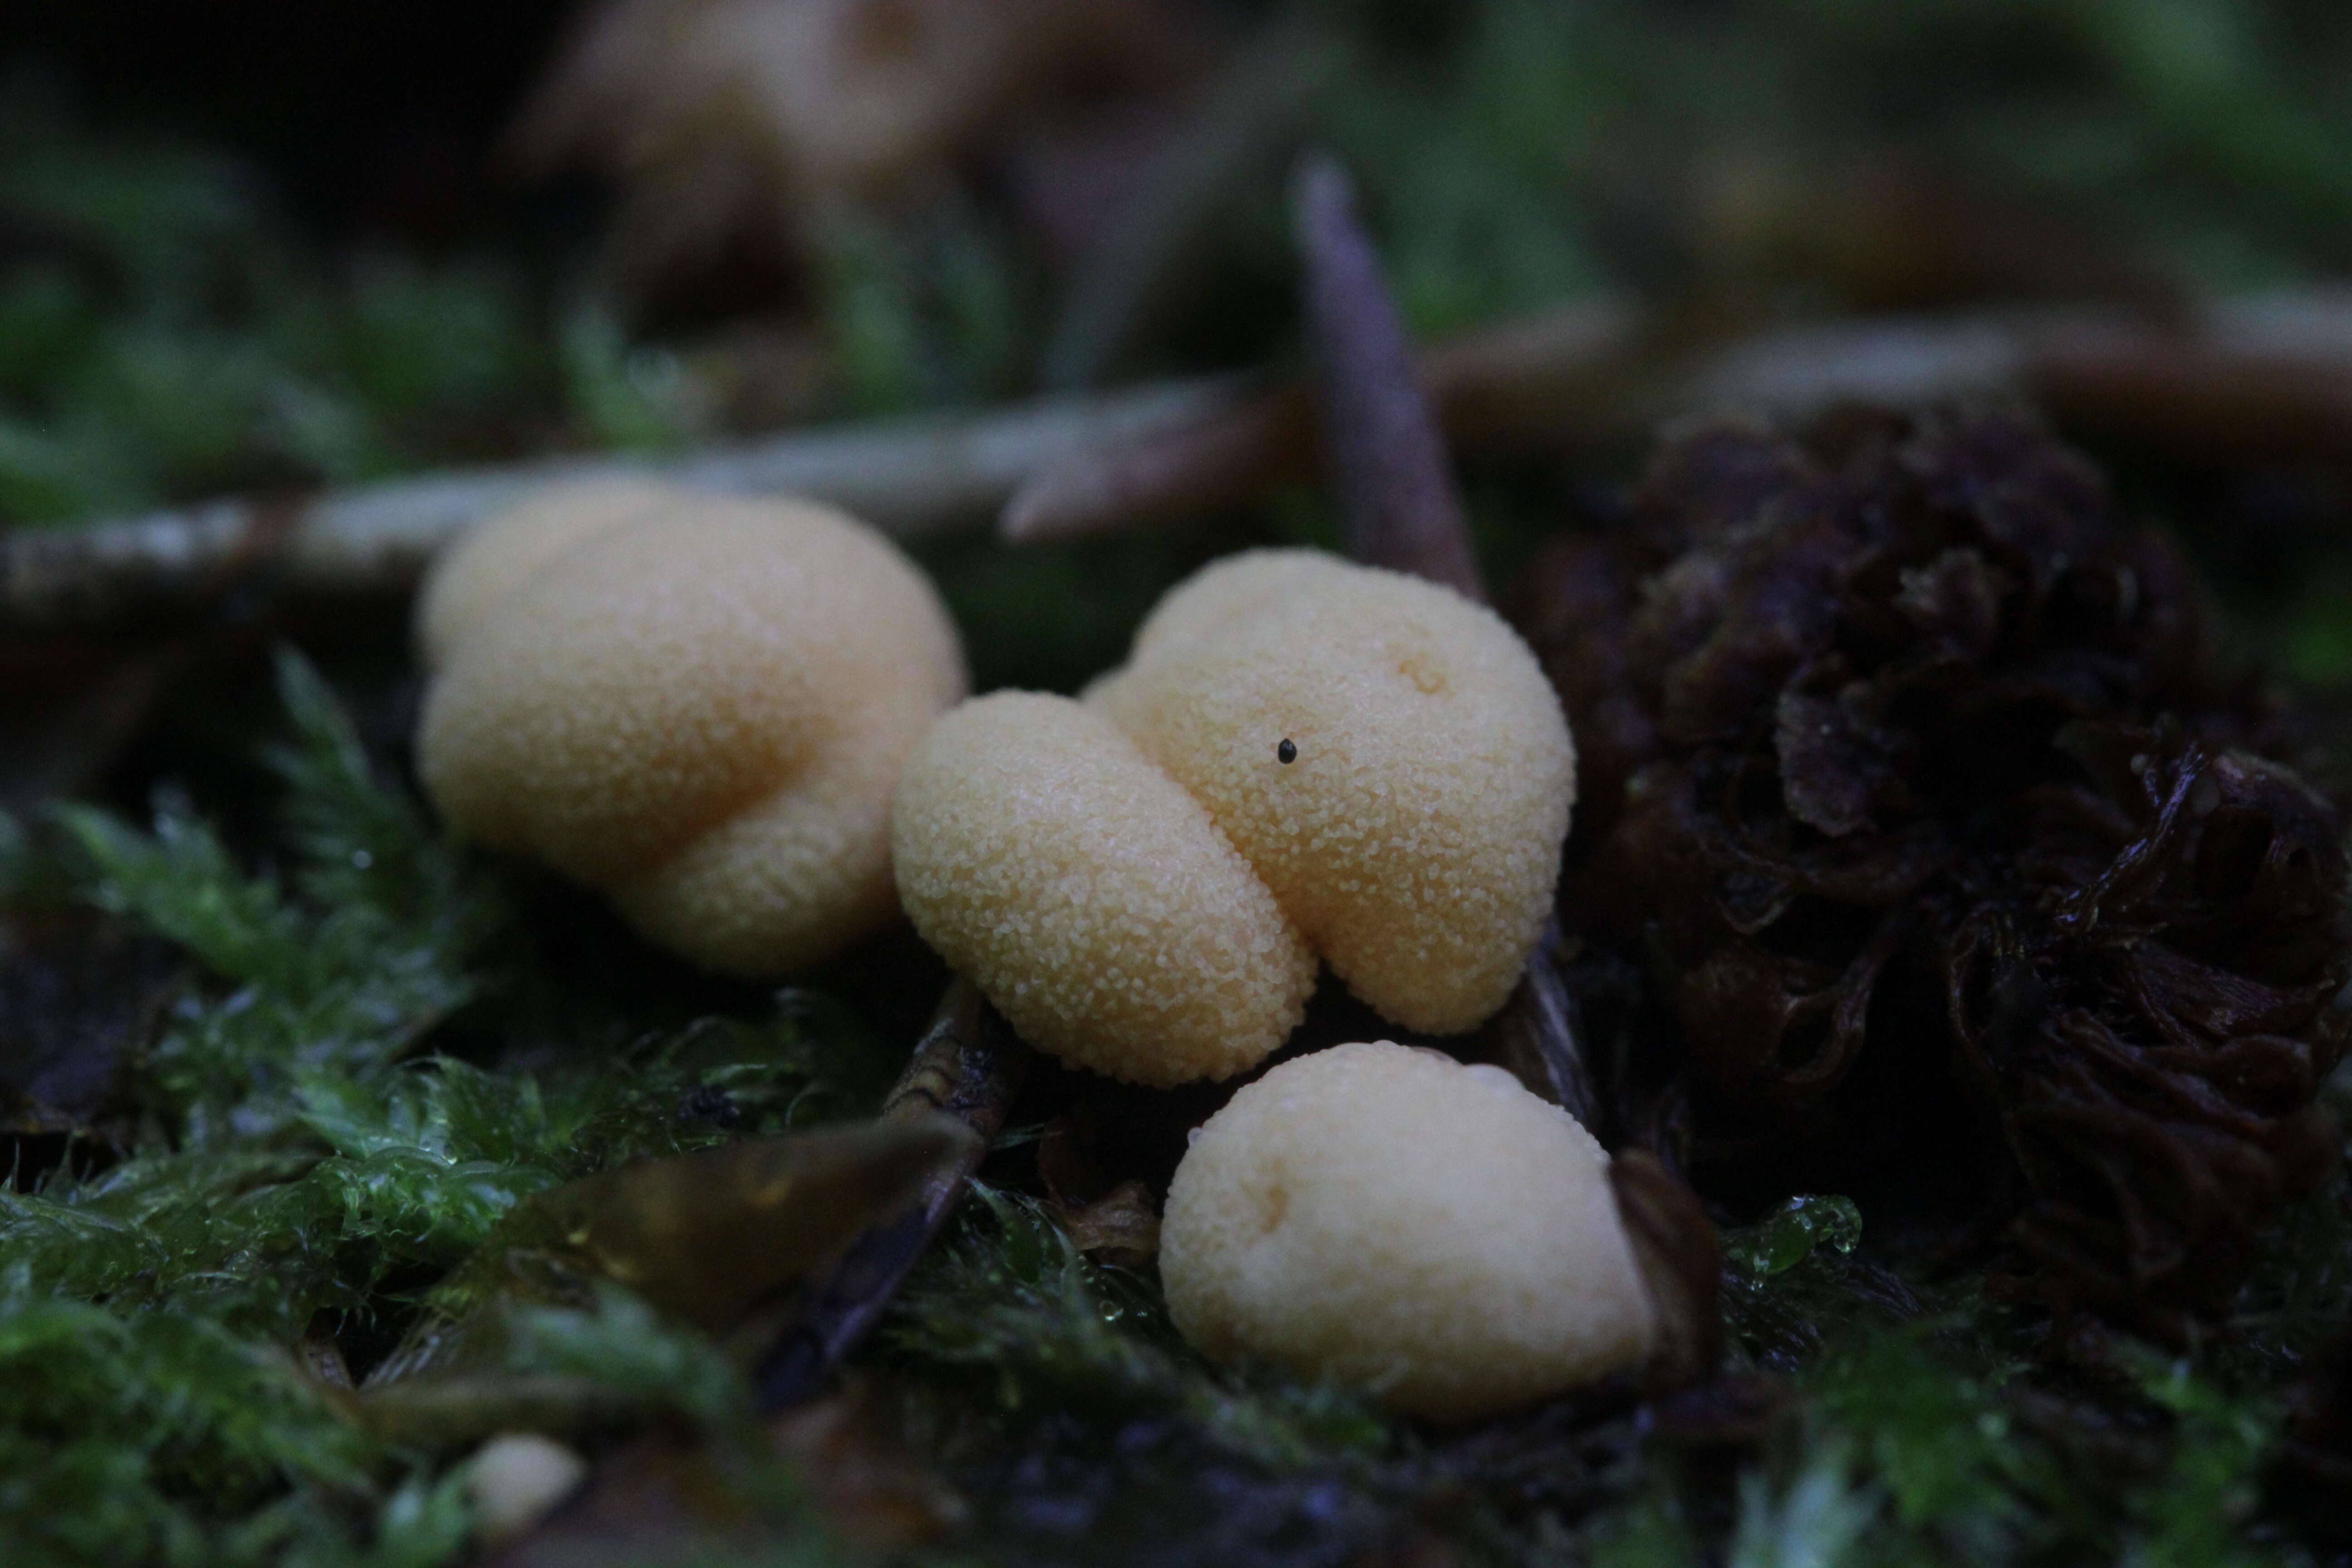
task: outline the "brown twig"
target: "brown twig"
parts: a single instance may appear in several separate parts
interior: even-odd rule
[[[1719,323],[1683,321],[1608,297],[1503,323],[1429,351],[1420,364],[1444,433],[1459,449],[1577,451],[1635,439],[1675,416],[1734,411],[1796,423],[1843,402],[1908,405],[1991,399],[2032,400],[2066,429],[2140,442],[2216,462],[2294,456],[2336,461],[2352,448],[2352,292],[2307,291],[2212,300],[2179,324],[2114,308],[2084,308],[1931,318],[1873,317],[1727,333]],[[999,532],[1012,543],[1063,539],[1151,524],[1255,500],[1279,485],[1314,479],[1321,454],[1299,436],[1308,392],[1296,384],[1275,386],[1188,426],[1171,426],[1116,447],[1077,451],[1038,471],[1006,503]]]
[[[875,1323],[918,1258],[944,1224],[1002,1124],[1029,1065],[1029,1052],[968,980],[960,977],[950,983],[928,1029],[884,1106],[885,1121],[947,1115],[979,1134],[963,1161],[933,1173],[917,1202],[899,1217],[858,1237],[813,1298],[811,1306],[762,1359],[756,1374],[762,1408],[774,1412],[801,1403],[820,1393],[832,1371]]]
[[[558,480],[648,471],[692,487],[730,493],[794,493],[833,501],[903,537],[988,517],[1035,470],[1082,451],[1129,442],[1163,430],[1192,428],[1236,399],[1236,383],[1214,379],[1158,384],[1108,395],[1045,401],[988,414],[800,432],[662,462],[620,458],[574,458],[429,475],[288,502],[220,501],[80,529],[0,531],[0,639],[152,626],[157,620],[196,616],[231,598],[399,592],[412,587],[440,544],[536,487]]]
[[[969,416],[792,434],[668,462],[582,458],[436,474],[274,506],[231,500],[78,530],[0,531],[0,640],[138,629],[268,598],[406,592],[439,544],[535,486],[557,479],[651,469],[709,489],[747,493],[799,492],[834,500],[902,536],[942,528],[1000,508],[1003,537],[1018,543],[1110,532],[1245,502],[1318,472],[1312,392],[1303,382],[1268,386],[1251,395],[1238,378],[1166,383]],[[2215,461],[2297,455],[2339,462],[2352,447],[2352,292],[2302,291],[2210,301],[2179,327],[2107,309],[1834,321],[1737,335],[1604,297],[1499,324],[1432,350],[1420,363],[1444,433],[1460,449],[1570,452],[1636,438],[1675,415],[1733,409],[1796,421],[1842,400],[1916,404],[2000,396],[2039,400],[2064,428],[2146,442]]]
[[[1486,1027],[1496,1060],[1534,1089],[1562,1106],[1580,1124],[1605,1137],[1607,1110],[1597,1089],[1580,1047],[1579,1009],[1561,967],[1561,936],[1556,920],[1548,920],[1524,975],[1502,1012]]]
[[[1334,162],[1318,158],[1301,170],[1298,237],[1307,279],[1329,451],[1349,511],[1351,552],[1362,560],[1419,574],[1483,601],[1485,588],[1441,434],[1375,251],[1356,220],[1345,174]],[[1559,965],[1561,938],[1555,921],[1548,921],[1537,949],[1506,1005],[1486,1027],[1479,1046],[1588,1127],[1600,1128],[1601,1108],[1578,1038],[1576,1008]],[[1483,384],[1500,387],[1540,377],[1548,358],[1483,349],[1477,363]],[[1541,340],[1553,353],[1564,334],[1581,345],[1608,336],[1608,323],[1591,319],[1564,333],[1557,327]]]
[[[1317,153],[1301,163],[1295,193],[1294,225],[1304,264],[1307,303],[1327,449],[1346,520],[1351,554],[1373,564],[1411,572],[1483,599],[1483,587],[1446,450],[1412,349],[1374,248],[1356,216],[1353,185],[1337,160]]]
[[[1439,430],[1373,249],[1354,219],[1346,177],[1335,163],[1318,160],[1301,171],[1299,212],[1330,456],[1349,514],[1351,551],[1362,559],[1418,573],[1483,599],[1483,584]],[[1661,1338],[1643,1381],[1654,1394],[1686,1387],[1711,1375],[1721,1359],[1720,1245],[1703,1205],[1688,1186],[1646,1150],[1622,1147],[1611,1163],[1612,1189],[1657,1313]],[[1574,1001],[1560,968],[1560,934],[1549,920],[1520,981],[1479,1042],[1588,1127],[1599,1128],[1601,1106],[1583,1057]]]

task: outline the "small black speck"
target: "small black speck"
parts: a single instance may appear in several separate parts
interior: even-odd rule
[[[1286,738],[1277,744],[1276,752],[1278,762],[1284,764],[1294,763],[1297,755],[1297,748],[1290,739]]]

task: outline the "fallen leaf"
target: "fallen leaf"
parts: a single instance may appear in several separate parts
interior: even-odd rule
[[[1096,1201],[1076,1209],[1056,1204],[1055,1213],[1080,1251],[1101,1261],[1132,1269],[1145,1268],[1158,1256],[1161,1219],[1148,1189],[1139,1181],[1124,1181]]]
[[[0,921],[0,1132],[28,1135],[89,1133],[113,1108],[130,1061],[153,1033],[177,982],[182,964],[173,946],[92,911],[71,910]]]

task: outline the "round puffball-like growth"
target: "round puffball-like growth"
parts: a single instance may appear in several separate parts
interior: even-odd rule
[[[635,479],[554,489],[464,536],[436,563],[418,608],[419,642],[430,676],[417,750],[425,789],[456,828],[491,847],[525,852],[605,894],[646,938],[712,970],[761,979],[804,969],[886,921],[897,907],[887,857],[889,805],[907,752],[965,689],[961,651],[950,622],[929,582],[881,536],[835,510],[803,501],[725,499]]]
[[[1173,1177],[1163,1218],[1160,1266],[1172,1318],[1184,1337],[1214,1360],[1272,1360],[1306,1374],[1374,1389],[1392,1408],[1441,1422],[1469,1421],[1539,1401],[1613,1372],[1641,1367],[1659,1341],[1658,1319],[1617,1209],[1606,1154],[1583,1127],[1497,1068],[1464,1065],[1436,1052],[1383,1042],[1338,1046],[1284,1063],[1244,1089],[1201,1129]]]
[[[1238,1072],[1267,1056],[1298,1022],[1318,957],[1382,1015],[1410,1028],[1446,1034],[1473,1028],[1502,1005],[1523,968],[1549,906],[1574,794],[1574,752],[1557,699],[1526,645],[1494,614],[1434,584],[1302,551],[1250,552],[1213,565],[1169,594],[1140,631],[1129,664],[1096,683],[1083,699],[1088,730],[1070,704],[975,702],[929,744],[895,816],[897,870],[905,904],[919,931],[1044,1049],[1131,1081],[1161,1084]],[[1181,872],[1143,823],[1202,847]],[[1083,754],[1101,776],[1083,789],[1070,782]],[[1024,837],[990,826],[1010,812]],[[965,753],[985,747],[988,769],[973,768]]]
[[[1159,1085],[1229,1076],[1263,1059],[1298,1020],[1315,979],[1316,961],[1267,889],[1199,805],[1108,721],[1066,698],[1011,691],[974,700],[940,721],[909,761],[901,782],[893,843],[902,899],[944,957],[988,994],[1024,1039],[1066,1061],[1130,1081]]]
[[[1523,969],[1551,904],[1575,792],[1574,749],[1555,694],[1527,645],[1494,613],[1428,581],[1300,551],[1247,552],[1213,564],[1171,593],[1142,627],[1128,666],[1090,689],[1087,701],[1137,738],[1147,753],[1203,805],[1341,981],[1383,1016],[1412,1029],[1446,1035],[1474,1028],[1502,1005]]]

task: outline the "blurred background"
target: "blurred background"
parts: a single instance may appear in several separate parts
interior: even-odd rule
[[[787,427],[961,408],[1213,370],[1293,365],[1301,355],[1285,186],[1302,146],[1332,146],[1354,167],[1411,327],[1430,342],[1578,300],[1636,300],[1662,342],[1728,342],[1781,324],[2093,304],[2141,321],[2179,321],[2213,299],[2321,297],[2352,258],[2352,9],[2323,0],[519,0],[328,7],[286,0],[54,0],[0,22],[0,526],[54,527],[226,493],[284,495],[440,468],[588,449],[662,454]],[[2250,644],[2315,686],[2352,678],[2352,632],[2334,608],[2352,587],[2352,447],[2338,426],[2274,442],[2199,427],[2187,419],[2084,429],[2137,503],[2186,531],[2215,565]],[[965,621],[982,681],[1069,687],[1111,659],[1158,589],[1202,556],[1251,539],[1328,537],[1328,503],[1296,484],[1181,531],[1007,552],[975,535],[924,547]],[[1474,512],[1499,581],[1548,530],[1607,513],[1645,437],[1602,418],[1584,439],[1465,457]]]

